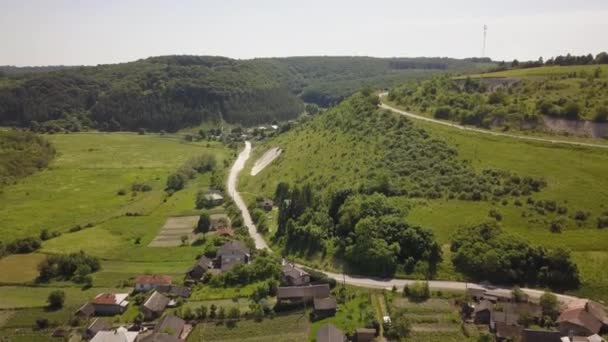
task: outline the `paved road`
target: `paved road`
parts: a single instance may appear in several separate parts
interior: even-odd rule
[[[228,192],[241,212],[245,226],[247,227],[249,234],[253,239],[257,249],[265,249],[269,247],[263,238],[258,232],[252,220],[249,212],[247,206],[237,190],[238,175],[244,167],[246,162],[249,158],[251,153],[251,143],[246,140],[244,149],[238,156],[230,171],[227,183]]]
[[[242,170],[251,153],[251,143],[246,140],[244,148],[233,165],[230,172],[227,184],[228,192],[241,212],[245,225],[254,241],[257,249],[266,249],[270,250],[262,235],[258,233],[249,213],[247,206],[237,190],[238,175]],[[377,288],[390,289],[394,286],[401,290],[404,286],[415,282],[415,280],[388,278],[383,279],[379,278],[340,274],[319,269],[315,270],[325,273],[329,277],[334,279],[338,282],[350,285],[371,288]],[[479,284],[451,281],[440,281],[430,280],[429,284],[430,290],[453,291],[464,291],[468,288],[484,288]],[[544,292],[540,290],[530,289],[522,289],[532,298],[538,299]],[[556,294],[561,302],[566,303],[578,298],[571,296]],[[501,291],[510,292],[508,288],[501,289]],[[301,267],[307,267],[302,265],[297,265]]]
[[[381,101],[380,107],[411,118],[434,123],[462,130],[470,131],[497,136],[507,137],[517,139],[542,142],[556,144],[560,144],[608,149],[608,144],[597,144],[580,142],[560,140],[511,134],[470,127],[461,125],[446,121],[426,117],[404,111],[391,106]],[[381,100],[387,94],[382,92],[379,96]]]

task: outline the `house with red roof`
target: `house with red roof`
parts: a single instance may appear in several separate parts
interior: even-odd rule
[[[135,290],[139,292],[144,292],[157,289],[157,287],[165,285],[172,285],[172,277],[165,275],[143,275],[135,278]]]

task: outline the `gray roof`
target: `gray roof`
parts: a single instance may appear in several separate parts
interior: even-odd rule
[[[162,294],[156,291],[154,291],[150,297],[144,302],[143,307],[144,307],[154,312],[158,313],[163,312],[170,301],[170,299]]]
[[[88,316],[92,316],[95,312],[95,307],[89,302],[88,302],[83,305],[76,311],[76,315],[81,314]]]
[[[476,313],[487,310],[492,310],[492,308],[493,306],[491,302],[486,300],[482,300],[481,302],[476,305],[475,304],[474,313]]]
[[[111,328],[111,326],[108,322],[101,318],[97,318],[92,321],[92,322],[86,329],[88,334],[93,335],[94,335],[98,332],[103,330],[107,330]]]
[[[250,251],[243,242],[237,240],[233,240],[226,243],[219,248],[217,254],[218,257],[232,255],[249,255]]]
[[[320,284],[318,285],[301,286],[285,287],[279,287],[277,293],[277,299],[289,299],[312,298],[324,298],[330,296],[330,290],[328,284]]]
[[[503,323],[509,325],[518,325],[519,315],[515,313],[501,312],[497,311],[493,311],[491,314],[491,320],[496,323]]]
[[[289,277],[295,279],[305,276],[309,275],[307,272],[299,268],[292,264],[287,264],[282,266],[282,272],[284,276]]]
[[[316,342],[345,342],[345,336],[343,332],[337,328],[332,324],[326,324],[318,330],[316,337]]]
[[[529,329],[524,329],[522,333],[522,342],[561,342],[561,333],[558,331],[535,330]]]
[[[333,297],[328,297],[324,298],[314,298],[313,302],[313,306],[315,310],[335,310],[337,307],[337,302],[335,298]]]
[[[178,317],[173,315],[166,315],[159,320],[154,330],[155,333],[166,333],[178,337],[181,333],[185,325],[185,321]]]
[[[190,297],[192,290],[189,288],[184,286],[170,285],[161,285],[156,288],[156,291],[172,297],[179,297],[186,298]]]

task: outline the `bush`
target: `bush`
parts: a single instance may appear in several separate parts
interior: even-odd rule
[[[25,238],[19,239],[10,243],[6,246],[6,250],[10,253],[15,254],[24,254],[33,252],[41,247],[41,239],[34,237],[29,237]]]
[[[55,278],[65,279],[80,280],[84,278],[87,274],[98,271],[100,268],[100,263],[97,258],[87,255],[82,251],[79,253],[74,253],[67,255],[50,255],[38,265],[39,276],[38,277],[38,281],[48,281]]]
[[[39,330],[41,330],[45,329],[49,327],[49,320],[46,318],[38,318],[36,321],[36,325]]]
[[[167,180],[166,185],[167,190],[177,191],[182,190],[186,182],[186,178],[183,174],[179,173],[174,173],[170,175],[169,176]]]
[[[408,297],[411,301],[424,301],[430,298],[431,295],[428,282],[415,282],[411,284],[404,287],[404,295]]]
[[[47,303],[48,303],[50,308],[54,309],[58,309],[62,308],[65,300],[65,292],[60,290],[53,290],[49,295],[47,299]]]

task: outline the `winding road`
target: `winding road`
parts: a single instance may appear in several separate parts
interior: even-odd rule
[[[246,226],[250,235],[254,241],[257,249],[266,249],[271,250],[261,234],[257,230],[252,220],[246,204],[237,189],[238,177],[250,157],[252,148],[250,141],[245,141],[245,147],[238,156],[230,171],[227,184],[228,192],[241,212],[245,226]],[[341,274],[318,269],[315,269],[340,282],[355,286],[380,289],[392,289],[394,286],[401,289],[406,285],[413,283],[415,280],[388,278],[378,278],[362,276]],[[430,280],[429,284],[430,290],[451,291],[466,291],[467,288],[484,288],[483,285],[471,283],[452,281],[442,281]],[[544,293],[544,291],[526,288],[522,289],[530,298],[537,299]],[[556,294],[559,300],[563,303],[567,303],[578,298],[566,295]],[[495,289],[498,291],[511,292],[510,288]],[[307,267],[309,266],[297,265],[301,267]]]
[[[388,94],[386,93],[379,94],[381,102],[379,107],[410,118],[447,126],[457,129],[469,131],[496,136],[507,137],[516,139],[558,144],[570,145],[588,147],[601,148],[608,149],[608,144],[598,144],[579,142],[544,138],[520,135],[498,132],[482,129],[466,126],[447,121],[439,120],[411,113],[399,109],[391,106],[381,100]]]

